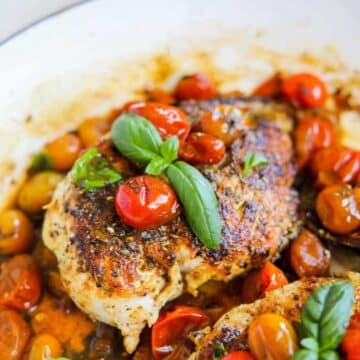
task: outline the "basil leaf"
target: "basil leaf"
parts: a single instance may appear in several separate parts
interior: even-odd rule
[[[168,167],[166,173],[172,186],[175,190],[183,207],[187,221],[192,230],[201,242],[206,246],[213,249],[218,248],[221,240],[221,221],[218,208],[216,195],[208,180],[194,167],[182,161],[178,161]]]
[[[146,166],[145,170],[145,174],[146,173],[150,175],[155,175],[155,176],[159,175],[165,171],[170,164],[170,163],[163,158],[162,157],[159,157],[152,159],[150,163]]]
[[[213,360],[220,360],[228,353],[225,348],[222,342],[220,341],[216,341],[215,345],[215,349],[213,357]]]
[[[269,162],[268,159],[263,155],[250,152],[249,151],[244,158],[244,164],[243,175],[248,176],[253,168],[255,167],[264,166],[270,163]]]
[[[344,336],[345,330],[350,318],[353,301],[354,291],[350,282],[338,282],[331,284],[327,284],[315,290],[308,299],[302,309],[300,332],[302,338],[309,337],[316,339],[319,345],[319,352],[336,349]]]
[[[160,150],[161,154],[165,160],[169,163],[171,163],[177,159],[178,155],[179,145],[179,141],[177,137],[176,136],[172,136],[167,139],[161,146]]]
[[[160,148],[162,141],[158,132],[152,123],[144,118],[135,114],[130,113],[121,115],[116,119],[112,126],[111,133],[111,138],[115,146],[121,154],[133,161],[146,164],[156,157],[160,156]]]
[[[319,356],[319,360],[339,360],[340,358],[340,357],[337,351],[331,350],[333,351],[328,351],[320,353]]]
[[[303,348],[314,351],[318,352],[319,348],[318,344],[316,340],[317,339],[311,338],[305,338],[300,341],[300,345],[301,344]]]
[[[291,360],[318,360],[318,353],[311,350],[306,349],[302,349],[292,356]]]
[[[113,169],[110,164],[108,160],[102,156],[100,152],[95,148],[93,148],[86,151],[75,163],[71,171],[71,175],[74,182],[78,185],[87,190],[92,190],[104,187],[109,184],[118,182],[122,179],[122,175]]]
[[[41,152],[33,156],[30,167],[30,172],[37,172],[45,170],[49,170],[53,167],[51,159],[48,153],[44,152]]]

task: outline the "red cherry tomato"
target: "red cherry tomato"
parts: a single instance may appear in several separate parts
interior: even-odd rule
[[[117,192],[115,201],[116,211],[124,223],[130,226],[141,229],[149,229],[156,228],[175,219],[178,215],[180,209],[175,194],[170,186],[165,182],[155,177],[145,175],[131,178],[120,184]]]
[[[221,360],[255,360],[255,359],[249,352],[241,351],[235,351],[237,352],[232,352],[228,354],[221,358]]]
[[[155,360],[159,360],[163,359],[171,353],[176,345],[192,331],[198,330],[210,324],[209,318],[205,312],[199,308],[188,306],[178,306],[172,311],[162,313],[154,325],[153,325],[151,337],[152,347],[152,353]]]
[[[288,284],[288,281],[284,273],[276,266],[269,261],[259,270],[254,270],[249,273],[245,279],[242,285],[242,300],[246,303],[250,303],[264,296],[267,291],[271,291],[281,287]]]
[[[322,187],[334,184],[356,182],[356,178],[360,172],[360,154],[359,152],[346,147],[338,146],[332,146],[327,148],[321,149],[315,152],[309,164],[310,170],[317,179],[316,184],[320,187]]]
[[[350,233],[356,230],[360,227],[360,188],[353,188],[349,185],[334,185],[327,187],[318,194],[316,201],[316,209],[318,217],[324,226],[331,231],[338,234],[345,234]]]
[[[295,142],[295,146],[298,160],[298,164],[301,168],[307,163],[312,153],[316,150],[324,148],[329,146],[333,144],[335,140],[335,136],[333,126],[327,121],[323,119],[316,117],[310,117],[301,121],[296,128],[294,134]]]
[[[281,92],[282,80],[278,73],[274,75],[267,80],[258,86],[253,92],[252,96],[257,96],[269,98],[273,98],[279,96]]]
[[[345,360],[360,360],[360,313],[355,313],[352,317],[348,328],[342,341],[340,348]]]
[[[321,107],[324,105],[328,97],[328,92],[325,83],[320,79],[316,76],[311,74],[305,73],[300,73],[288,77],[283,80],[282,89],[282,93],[287,100],[296,102],[301,106],[308,108]]]
[[[194,74],[192,75],[183,77],[178,83],[175,89],[174,94],[177,99],[182,100],[194,99],[199,100],[207,100],[213,98],[217,95],[217,90],[214,84],[203,74]]]
[[[181,143],[179,151],[179,157],[185,161],[194,164],[214,164],[220,162],[224,156],[225,152],[225,145],[223,141],[211,135],[199,132],[191,133],[186,141]]]
[[[152,122],[159,132],[162,138],[165,139],[171,136],[178,136],[180,140],[185,140],[190,131],[190,125],[187,121],[187,116],[182,110],[173,106],[157,102],[145,102],[141,101],[139,102],[130,102],[124,106],[124,110],[141,116]]]
[[[0,279],[0,305],[10,307],[22,311],[28,310],[39,301],[42,291],[42,280],[40,270],[37,263],[33,257],[29,255],[18,255],[13,257],[8,261],[2,264]]]

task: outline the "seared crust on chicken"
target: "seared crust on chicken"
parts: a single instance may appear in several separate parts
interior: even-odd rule
[[[72,183],[71,174],[57,189],[52,203],[47,210],[43,230],[44,243],[57,255],[61,274],[70,295],[76,304],[91,317],[119,328],[123,334],[126,350],[133,353],[138,343],[140,334],[143,328],[154,323],[162,306],[185,291],[196,294],[198,287],[211,279],[227,281],[255,267],[260,267],[266,260],[276,258],[296,229],[298,196],[291,188],[295,171],[292,161],[292,148],[289,136],[278,128],[274,122],[265,120],[260,113],[256,117],[256,111],[264,110],[269,111],[271,103],[262,104],[259,100],[227,99],[201,103],[187,102],[180,105],[193,119],[202,111],[211,109],[221,101],[251,108],[254,126],[244,128],[241,123],[242,119],[235,119],[232,125],[242,129],[241,134],[232,144],[222,164],[215,166],[206,166],[199,168],[210,182],[217,195],[222,223],[222,242],[219,250],[209,250],[199,242],[181,216],[172,222],[153,230],[141,231],[124,225],[116,213],[114,205],[115,185],[99,190],[87,192]],[[244,156],[250,152],[263,154],[269,162],[266,166],[254,168],[248,176],[243,175]]]
[[[343,280],[352,282],[355,292],[355,298],[353,311],[357,313],[360,309],[360,274],[356,273],[349,273],[347,278],[343,279],[327,278],[304,278],[279,289],[266,293],[265,298],[255,301],[254,303],[242,305],[234,308],[222,316],[214,325],[212,329],[208,328],[194,334],[194,341],[197,347],[197,352],[190,357],[191,360],[212,360],[217,342],[221,342],[229,352],[249,349],[248,348],[247,338],[249,326],[254,319],[260,315],[266,313],[273,313],[281,315],[293,322],[299,322],[302,307],[306,300],[315,289],[326,283]]]

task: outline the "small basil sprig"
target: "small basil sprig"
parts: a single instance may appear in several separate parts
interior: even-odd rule
[[[250,152],[245,155],[244,160],[244,164],[243,173],[246,177],[247,176],[251,173],[251,170],[255,167],[266,166],[264,165],[270,164],[268,160],[264,155],[256,153]]]
[[[104,157],[102,155],[95,147],[86,151],[75,163],[71,171],[71,175],[74,182],[75,183],[86,190],[92,190],[102,188],[110,184],[118,182],[122,179],[122,175],[111,167],[111,165],[108,160]]]
[[[319,360],[325,360],[340,359],[336,350],[345,334],[345,330],[350,318],[354,295],[354,291],[350,282],[336,282],[336,283],[324,285],[313,292],[304,305],[302,310],[299,334],[301,339],[300,343],[302,348],[293,356],[292,360]]]
[[[192,230],[202,243],[209,248],[217,248],[221,240],[221,222],[215,193],[208,181],[197,169],[190,165],[181,161],[173,162],[177,159],[179,146],[179,141],[177,137],[170,137],[163,143],[158,132],[152,123],[146,119],[134,114],[123,114],[118,117],[112,126],[111,135],[112,141],[119,152],[133,161],[147,165],[145,169],[146,173],[152,175],[159,175],[165,172],[168,177],[171,184],[177,194],[184,209],[186,218]]]

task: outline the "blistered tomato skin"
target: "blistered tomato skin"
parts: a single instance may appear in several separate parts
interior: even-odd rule
[[[305,229],[302,229],[298,237],[291,243],[290,250],[290,262],[293,269],[299,277],[310,276],[322,276],[326,274],[330,264],[330,258],[329,254],[317,236],[311,232]]]
[[[319,193],[316,200],[316,208],[317,214],[320,220],[325,227],[332,232],[338,234],[345,234],[350,233],[356,230],[360,227],[360,188],[353,188],[349,185],[333,185],[326,188]]]
[[[186,141],[180,144],[179,155],[180,158],[185,161],[195,165],[198,164],[215,164],[219,162],[223,159],[226,150],[225,145],[223,141],[211,135],[199,132],[190,134]]]
[[[331,145],[335,142],[335,132],[333,126],[326,120],[316,117],[310,117],[301,121],[297,126],[294,133],[295,145],[296,154],[299,167],[305,166],[308,162],[310,158],[312,153],[317,150],[325,148]]]
[[[176,107],[158,102],[147,102],[141,101],[139,102],[132,102],[124,106],[124,111],[137,114],[152,122],[157,129],[163,139],[166,139],[171,136],[177,136],[181,140],[185,140],[190,132],[190,125],[187,121],[187,116],[182,110]]]
[[[33,257],[29,255],[16,255],[6,262],[2,264],[0,279],[0,305],[9,307],[21,311],[27,311],[39,301],[42,292],[43,284],[40,269],[37,263]]]
[[[21,253],[26,252],[30,250],[34,242],[35,238],[35,234],[33,226],[29,219],[22,211],[18,210],[4,210],[0,215],[0,254],[5,255],[12,255]]]
[[[282,316],[270,313],[266,313],[261,315],[250,324],[248,336],[248,341],[251,354],[255,357],[256,360],[290,360],[298,348],[298,343],[295,331],[289,321]]]
[[[115,203],[116,211],[124,223],[130,226],[144,230],[156,228],[173,220],[178,216],[180,209],[175,194],[170,186],[165,182],[155,177],[145,175],[131,178],[120,184],[116,196]]]
[[[31,331],[29,326],[19,313],[13,310],[7,309],[0,309],[0,352],[2,360],[19,360],[23,359],[23,355],[31,334]]]
[[[288,77],[283,80],[282,87],[282,93],[284,97],[288,100],[296,103],[303,107],[308,108],[313,108],[320,107],[324,106],[326,101],[328,98],[328,93],[327,88],[325,84],[321,79],[314,75],[307,73],[300,73]]]
[[[215,86],[208,77],[203,74],[194,74],[192,75],[183,77],[178,83],[175,89],[174,93],[175,97],[179,100],[187,100],[191,99],[200,100],[208,100],[215,97],[217,94],[217,90]]]
[[[151,340],[152,346],[152,353],[155,360],[161,360],[167,358],[174,350],[177,344],[192,331],[201,329],[210,324],[209,318],[205,312],[199,308],[188,306],[176,306],[173,311],[163,312],[155,323],[152,328]]]

